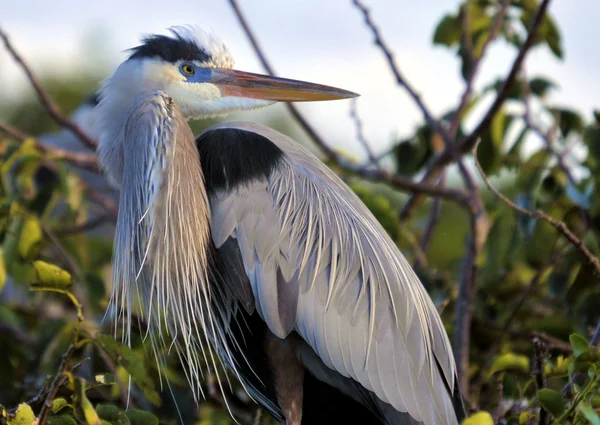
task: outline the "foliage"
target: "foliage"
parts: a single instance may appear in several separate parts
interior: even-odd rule
[[[233,423],[209,376],[203,388],[209,397],[198,406],[192,401],[181,364],[165,351],[160,369],[143,341],[144,328],[132,335],[131,348],[121,344],[121,335],[102,321],[108,302],[112,228],[99,232],[73,232],[66,229],[84,225],[103,210],[89,196],[77,171],[64,162],[52,160],[32,139],[23,142],[0,135],[0,326],[2,346],[0,353],[0,423],[25,425],[43,417],[52,425],[81,424],[123,425],[192,423],[205,425]],[[600,288],[597,275],[581,254],[547,223],[520,215],[488,192],[481,191],[490,228],[476,263],[478,290],[473,301],[468,399],[478,410],[464,422],[469,425],[508,424],[533,424],[546,418],[553,423],[600,425],[600,353],[587,342],[600,319]],[[494,182],[515,204],[528,209],[539,208],[565,223],[594,255],[599,255],[600,206],[600,111],[594,111],[592,120],[569,106],[552,104],[550,95],[561,86],[550,76],[521,74],[483,135],[477,156],[485,172],[498,178]],[[420,206],[412,217],[401,222],[397,212],[407,199],[391,189],[347,175],[331,164],[349,183],[412,263],[421,255],[427,259],[416,270],[437,305],[444,308],[442,314],[451,338],[469,231],[469,214],[454,204],[443,202],[428,246],[421,241],[430,228],[432,200]],[[468,83],[494,29],[502,2],[497,0],[465,0],[455,12],[442,17],[433,34],[433,42],[458,55],[464,80]],[[429,123],[418,123],[412,136],[394,142],[390,153],[398,176],[419,177],[444,147],[444,141]],[[505,42],[519,49],[538,6],[538,0],[513,0],[501,21],[495,42]],[[468,133],[463,125],[471,112],[501,91],[504,79],[490,82],[470,97],[464,109],[454,108],[439,118],[446,127],[457,120],[456,139]],[[2,113],[16,126],[34,135],[57,128],[41,109],[31,109],[32,101],[27,100]],[[86,96],[92,84],[84,78],[79,84],[57,80],[46,82],[52,94],[68,111]],[[561,34],[552,16],[544,17],[534,48],[545,48],[558,58],[564,57]],[[226,397],[251,418],[257,409],[231,377],[235,390]],[[284,132],[288,123],[282,120],[275,125]],[[270,421],[264,414],[261,423]]]

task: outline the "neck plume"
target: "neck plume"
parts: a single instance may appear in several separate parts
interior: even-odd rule
[[[206,360],[211,364],[211,352],[204,347],[205,335],[213,335],[215,318],[211,308],[211,298],[212,242],[210,234],[210,212],[195,140],[187,123],[171,99],[161,91],[150,91],[139,96],[131,106],[116,140],[111,145],[113,162],[108,170],[121,187],[119,209],[114,248],[111,307],[117,320],[122,320],[124,342],[130,343],[133,310],[144,323],[157,359],[161,359],[165,349],[172,343],[176,348],[180,357],[186,360],[189,378],[195,396],[199,396],[200,366]]]

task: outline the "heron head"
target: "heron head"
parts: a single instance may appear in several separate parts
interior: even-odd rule
[[[195,119],[223,115],[233,111],[253,109],[266,106],[278,101],[312,101],[331,100],[355,97],[355,93],[323,85],[250,73],[234,70],[234,60],[226,45],[213,33],[194,26],[177,26],[169,29],[170,35],[151,35],[144,38],[142,44],[132,49],[130,57],[122,64],[109,81],[106,89],[115,91],[121,96],[156,89],[162,90],[172,98],[187,119]]]

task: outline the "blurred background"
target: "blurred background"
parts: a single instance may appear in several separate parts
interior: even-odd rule
[[[489,410],[498,424],[550,423],[541,415],[540,404],[563,423],[600,423],[600,356],[587,345],[600,319],[600,279],[591,264],[549,224],[518,214],[486,189],[469,151],[461,158],[476,187],[472,191],[453,162],[439,184],[459,189],[475,203],[468,206],[428,197],[406,212],[412,194],[404,188],[363,179],[331,160],[325,160],[361,197],[413,265],[440,312],[460,362],[461,380],[470,411]],[[113,217],[91,231],[90,221],[107,213],[82,183],[91,176],[51,157],[31,140],[24,142],[0,132],[0,240],[0,329],[6,350],[0,350],[0,404],[14,409],[18,403],[29,399],[36,415],[40,412],[36,393],[57,367],[75,332],[87,341],[67,365],[81,380],[59,392],[60,406],[50,416],[51,421],[66,416],[84,424],[83,397],[86,392],[102,419],[114,424],[180,423],[173,404],[173,390],[183,422],[204,425],[232,423],[208,375],[205,387],[210,400],[196,408],[179,364],[171,357],[165,367],[173,389],[160,388],[156,365],[136,337],[131,353],[98,335],[109,327],[101,321],[108,303]],[[594,256],[600,254],[600,89],[599,2],[595,0],[554,0],[514,85],[481,136],[478,158],[493,184],[521,207],[541,209],[566,224]],[[347,0],[240,0],[239,5],[277,75],[330,85],[360,93],[355,105],[366,139],[385,170],[398,177],[419,181],[444,146],[441,139],[404,89],[397,84],[361,13]],[[264,72],[228,1],[138,1],[0,0],[0,26],[45,88],[67,114],[72,113],[126,57],[144,34],[163,33],[172,25],[195,24],[211,29],[222,37],[235,57],[237,70]],[[504,0],[430,0],[426,2],[375,0],[365,3],[405,79],[414,88],[439,123],[457,131],[450,139],[457,144],[477,126],[499,92],[538,8],[541,0],[512,0],[496,37],[486,45]],[[49,133],[66,135],[40,104],[25,74],[6,50],[0,47],[0,120],[50,143]],[[359,167],[370,167],[348,101],[306,103],[297,106],[329,146]],[[225,120],[241,119],[261,122],[283,132],[321,155],[320,151],[282,104],[229,116]],[[230,396],[241,423],[269,423],[266,414],[256,420],[256,407],[234,383]],[[58,267],[70,277],[59,283],[61,294],[28,291],[44,285],[45,263]],[[72,291],[84,306],[85,320],[79,322],[65,292]],[[124,412],[129,376],[133,376],[131,406],[143,412],[141,418]],[[463,110],[456,114],[466,85],[471,79],[474,88]],[[555,393],[549,406],[539,392],[543,386]],[[196,134],[215,120],[192,124]],[[579,372],[585,376],[570,387],[564,385]],[[597,416],[588,418],[578,406],[588,406]],[[469,77],[474,61],[480,64],[474,80]],[[75,362],[87,356],[93,359],[81,367]],[[70,147],[79,145],[71,135]]]
[[[124,60],[127,49],[137,45],[144,33],[164,33],[169,26],[192,23],[212,29],[223,38],[233,52],[238,69],[256,72],[263,71],[228,3],[224,1],[107,1],[91,3],[63,0],[49,2],[5,0],[2,5],[1,23],[36,74],[46,79],[92,89]],[[309,1],[246,0],[239,3],[277,73],[282,76],[338,86],[361,94],[357,107],[364,122],[365,133],[376,152],[383,152],[398,138],[408,137],[422,119],[419,111],[403,90],[396,85],[383,56],[372,44],[373,37],[349,1]],[[431,46],[433,31],[441,16],[456,9],[461,2],[452,0],[433,0],[417,3],[394,0],[369,1],[373,18],[380,28],[388,44],[392,46],[401,70],[436,115],[444,113],[455,104],[464,86],[456,56],[442,47]],[[600,87],[596,70],[600,68],[600,53],[595,44],[600,35],[597,19],[600,14],[600,4],[594,0],[578,0],[576,4],[563,0],[553,2],[550,9],[563,36],[561,40],[564,56],[561,61],[547,48],[534,49],[527,60],[527,73],[551,75],[560,85],[560,89],[549,93],[549,100],[557,104],[567,104],[577,108],[588,118],[600,95]],[[348,116],[349,101],[299,105],[332,146],[364,159],[364,153],[357,141],[353,125]],[[0,51],[0,116],[7,117],[15,104],[32,98],[33,93],[22,72],[4,51]],[[476,87],[480,88],[507,73],[516,51],[507,43],[501,41],[490,46],[476,81]],[[277,106],[227,119],[265,120],[283,115],[284,106]],[[481,116],[475,111],[466,123],[467,128]]]

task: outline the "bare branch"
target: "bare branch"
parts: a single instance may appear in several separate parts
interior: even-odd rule
[[[423,258],[426,258],[426,254],[436,226],[439,221],[441,210],[441,198],[436,197],[433,202],[428,221],[427,223],[421,239],[420,248],[423,254]],[[422,262],[420,256],[414,260],[413,268],[417,269],[422,266],[426,265],[426,263]],[[443,172],[438,181],[438,186],[445,187],[446,173]]]
[[[465,208],[470,208],[470,199],[466,194],[458,190],[442,188],[428,184],[421,184],[386,171],[384,170],[371,170],[360,167],[348,161],[327,145],[327,144],[317,133],[293,104],[285,103],[288,110],[300,125],[328,158],[348,172],[355,174],[368,180],[389,184],[398,190],[423,192],[428,195],[439,196],[443,198],[457,203]],[[239,7],[237,0],[229,0],[230,4],[264,68],[271,75],[275,75],[273,69],[267,60],[263,52]]]
[[[479,238],[479,232],[475,215],[471,215],[471,232],[468,243],[468,251],[465,257],[463,264],[457,300],[454,342],[454,351],[460,387],[465,394],[469,394],[469,379],[468,375],[470,346],[471,326],[476,289],[476,281],[478,269],[477,261],[479,254],[479,249],[477,241]]]
[[[367,140],[363,130],[363,124],[358,114],[357,107],[357,99],[353,98],[351,101],[350,112],[350,118],[354,121],[356,129],[357,136],[357,140],[360,142],[367,154],[369,159],[369,163],[375,167],[379,168],[379,162],[372,150],[369,141]]]
[[[491,192],[497,196],[507,205],[519,213],[527,216],[546,221],[556,229],[561,234],[580,252],[593,268],[596,276],[600,278],[600,261],[594,256],[577,236],[567,227],[565,223],[550,216],[541,210],[530,211],[517,205],[496,189],[493,186],[483,171],[477,157],[477,152],[478,142],[474,149],[474,154],[475,162],[483,180]]]
[[[455,161],[463,155],[471,151],[482,134],[489,126],[492,120],[506,99],[507,96],[516,79],[517,75],[528,52],[533,45],[539,28],[542,22],[550,2],[550,0],[542,0],[530,28],[526,39],[520,49],[507,76],[494,101],[480,122],[471,133],[458,143],[448,145],[444,151],[432,162],[421,181],[423,183],[428,183],[436,180],[442,169],[448,164]],[[401,219],[408,219],[415,211],[418,204],[423,198],[418,195],[413,195],[409,200],[403,209],[400,214]]]
[[[49,155],[50,159],[63,160],[77,167],[95,172],[100,173],[96,155],[95,154],[79,153],[69,151],[45,144],[15,127],[1,120],[0,121],[0,129],[13,138],[23,141],[30,139],[34,139],[38,148]]]
[[[374,42],[380,49],[385,56],[391,71],[398,85],[402,86],[407,92],[421,111],[426,121],[442,138],[448,144],[451,140],[446,130],[442,126],[433,116],[422,100],[420,96],[404,77],[395,62],[393,54],[391,50],[383,39],[377,27],[371,18],[369,9],[359,0],[352,0],[353,5],[362,13],[365,22],[375,38]]]
[[[457,132],[461,119],[462,114],[472,94],[474,82],[483,58],[490,44],[495,40],[500,29],[509,6],[510,6],[511,0],[503,0],[495,20],[489,32],[488,37],[482,47],[480,55],[473,57],[469,74],[466,81],[466,87],[461,97],[460,103],[456,110],[453,120],[450,127],[450,135],[453,139]],[[465,40],[471,41],[471,34],[463,21],[463,29]],[[468,15],[466,11],[464,15]]]
[[[0,27],[0,37],[3,41],[7,50],[13,58],[22,68],[36,92],[41,103],[45,107],[49,114],[60,126],[68,129],[75,134],[82,143],[91,149],[95,150],[96,146],[96,142],[63,114],[60,108],[49,95],[39,82],[23,59],[13,47],[6,33]]]

